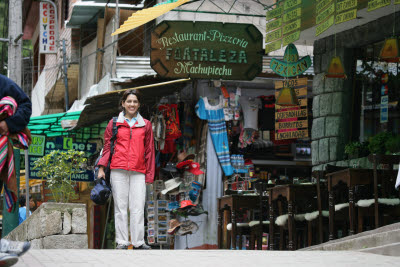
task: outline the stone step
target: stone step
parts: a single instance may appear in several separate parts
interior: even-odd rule
[[[396,242],[398,243],[393,243],[381,246],[371,248],[367,248],[359,250],[357,251],[362,252],[370,253],[388,256],[400,256],[400,242]]]
[[[372,248],[379,247],[400,242],[400,223],[398,223],[389,225],[376,229],[358,234],[335,240],[303,249],[304,250],[355,250],[368,249]]]

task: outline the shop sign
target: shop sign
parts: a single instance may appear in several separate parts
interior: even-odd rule
[[[56,31],[58,30],[56,27],[56,22],[55,11],[53,5],[45,2],[40,2],[40,22],[39,45],[39,53],[57,53],[56,44]]]
[[[283,11],[283,6],[281,6],[276,8],[272,10],[271,10],[266,13],[266,20],[270,20],[274,18],[276,18],[282,15]]]
[[[301,8],[296,8],[298,9],[295,9],[284,14],[283,19],[283,20],[285,23],[295,19],[301,16]]]
[[[284,25],[283,29],[283,33],[284,35],[289,33],[295,30],[300,29],[301,23],[301,19],[298,19],[288,24]],[[290,41],[289,43],[291,43]]]
[[[334,17],[333,15],[324,22],[318,25],[317,24],[316,31],[316,36],[317,36],[324,32],[331,27],[334,23]]]
[[[311,65],[311,60],[309,56],[307,56],[294,63],[283,62],[276,60],[272,59],[270,64],[270,68],[276,73],[281,76],[287,77],[291,77],[299,75],[307,70]]]
[[[391,0],[370,0],[368,1],[367,10],[368,12],[371,11],[381,8],[390,4],[391,2]]]
[[[308,120],[299,120],[297,121],[280,122],[276,122],[275,125],[275,130],[289,129],[296,128],[308,128]]]
[[[307,88],[303,87],[303,88],[296,89],[295,87],[294,91],[295,91],[297,97],[302,96],[306,96],[307,94]],[[279,91],[276,91],[275,94],[276,97],[278,97],[279,93]]]
[[[283,44],[283,46],[287,46],[287,45],[296,41],[300,38],[300,31],[296,31],[298,32],[295,32],[289,35],[285,36],[284,37],[282,42]]]
[[[284,3],[284,9],[285,11],[301,4],[301,0],[286,0]]]
[[[31,156],[44,156],[46,137],[47,136],[41,135],[31,135],[32,141],[31,145],[29,146],[28,155]]]
[[[252,24],[243,24],[208,22],[176,21],[164,21],[157,25],[152,33],[151,40],[151,66],[161,77],[174,78],[221,79],[252,80],[262,71],[262,45],[263,37],[259,30]],[[273,37],[271,41],[277,39]]]
[[[268,32],[276,29],[282,26],[282,18],[281,18],[274,20],[266,24],[266,32]]]
[[[265,38],[265,42],[268,43],[281,38],[282,36],[282,30],[281,28],[273,32],[267,34]]]
[[[273,51],[277,50],[281,48],[281,40],[279,40],[268,44],[266,44],[265,51],[266,54],[272,51]]]
[[[73,138],[63,137],[56,137],[58,138],[47,139],[45,143],[44,150],[44,155],[48,154],[55,150],[66,151],[73,149],[79,151],[84,151],[86,155],[90,156],[96,152],[97,143],[83,143],[73,142]],[[73,174],[71,179],[75,181],[90,182],[94,180],[94,175],[92,170],[82,170],[83,173]],[[32,179],[43,179],[37,176],[37,170],[33,169],[35,161],[41,157],[34,155],[28,157],[29,165],[29,178]],[[41,141],[36,140],[37,143]]]
[[[333,2],[333,0],[321,0],[323,1],[319,1],[316,5],[316,14],[322,13],[320,12],[327,6]]]
[[[335,24],[339,24],[356,18],[357,16],[357,9],[354,9],[347,11],[340,14],[337,14],[335,20]]]
[[[316,16],[316,23],[319,24],[323,21],[325,20],[331,15],[335,12],[335,3],[334,3],[331,5],[326,9]]]
[[[306,97],[305,99],[298,99],[299,105],[299,106],[306,107],[308,105]],[[276,105],[276,109],[278,110],[283,108],[287,108],[287,106],[284,106]],[[275,93],[276,95],[276,99],[279,94],[279,91],[277,95],[277,93]],[[296,96],[298,97],[297,93]]]
[[[308,136],[308,129],[304,129],[306,130],[300,130],[283,132],[275,133],[275,138],[276,140],[291,139],[298,139],[307,138]]]
[[[346,10],[357,7],[357,0],[345,0],[341,2],[337,2],[336,8],[336,12],[339,13]]]
[[[380,114],[380,123],[384,123],[388,122],[388,95],[385,95],[381,97]]]

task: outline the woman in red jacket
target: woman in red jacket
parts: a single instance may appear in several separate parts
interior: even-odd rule
[[[152,183],[154,179],[155,164],[153,132],[151,123],[139,114],[140,100],[138,94],[133,90],[128,90],[123,95],[121,101],[122,112],[119,114],[116,125],[118,127],[118,131],[114,147],[114,153],[112,157],[110,166],[111,172],[110,177],[114,201],[115,231],[117,249],[126,249],[131,243],[135,248],[142,249],[151,249],[144,241],[144,213],[146,189],[146,183]],[[105,178],[104,167],[108,163],[110,155],[110,139],[112,136],[112,126],[113,122],[111,119],[107,127],[104,135],[105,143],[103,150],[103,155],[98,164],[99,168],[98,178]],[[131,242],[129,242],[128,227],[128,207],[130,212],[130,226]]]

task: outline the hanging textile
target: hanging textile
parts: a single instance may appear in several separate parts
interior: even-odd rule
[[[203,120],[207,120],[209,124],[209,131],[211,135],[215,150],[222,168],[226,176],[229,176],[233,174],[233,168],[230,161],[229,144],[227,134],[226,125],[224,117],[223,106],[223,98],[221,94],[219,103],[215,106],[211,106],[208,102],[207,96],[200,99],[196,105],[195,110],[198,117]]]

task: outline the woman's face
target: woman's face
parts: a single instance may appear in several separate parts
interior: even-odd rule
[[[122,102],[122,107],[123,107],[125,111],[125,115],[129,117],[135,117],[137,113],[140,106],[140,104],[136,96],[137,95],[130,94],[125,101]]]

